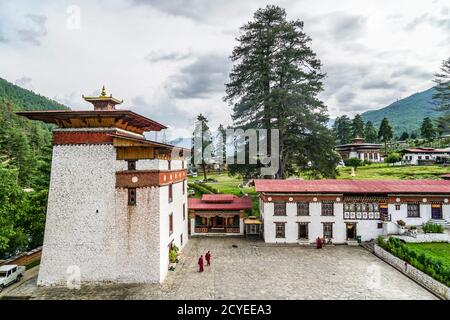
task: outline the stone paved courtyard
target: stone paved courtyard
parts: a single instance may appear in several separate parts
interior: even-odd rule
[[[83,286],[80,290],[71,290],[59,288],[45,289],[36,287],[36,277],[32,278],[7,294],[12,297],[29,296],[33,299],[437,299],[432,294],[364,249],[356,246],[332,246],[319,250],[309,246],[270,246],[261,242],[250,241],[239,238],[222,238],[191,238],[183,253],[181,261],[175,272],[170,272],[163,285],[111,285],[100,287]],[[206,267],[205,273],[198,273],[197,259],[208,250],[212,251],[212,267]]]

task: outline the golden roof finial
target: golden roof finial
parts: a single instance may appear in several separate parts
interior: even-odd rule
[[[103,85],[101,93],[101,96],[104,96],[102,97],[106,96],[106,90],[104,85]]]

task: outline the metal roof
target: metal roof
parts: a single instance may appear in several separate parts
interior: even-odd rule
[[[203,201],[203,199],[195,198],[188,198],[188,208],[194,210],[206,210],[223,211],[248,210],[253,208],[252,200],[248,197],[239,197],[232,195],[220,195],[223,196],[230,196],[234,199],[230,202],[211,202]],[[211,196],[217,196],[216,194]]]
[[[419,194],[427,193],[450,194],[450,181],[442,180],[337,180],[333,179],[315,180],[302,180],[296,179],[288,180],[266,179],[259,179],[255,181],[256,192],[263,192],[286,193],[327,193],[380,194],[398,193]]]

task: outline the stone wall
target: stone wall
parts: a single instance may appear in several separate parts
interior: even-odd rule
[[[400,236],[394,236],[408,243],[422,243],[443,242],[449,242],[449,234],[445,233],[426,233],[424,234],[418,234],[414,236],[408,236],[404,235]]]
[[[450,300],[450,288],[434,279],[423,272],[414,267],[409,264],[405,265],[405,261],[402,260],[396,257],[379,246],[375,244],[374,247],[374,251],[375,255],[394,267],[426,288],[435,294],[446,300]]]

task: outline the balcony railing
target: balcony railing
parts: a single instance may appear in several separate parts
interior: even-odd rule
[[[346,220],[380,220],[381,218],[380,212],[344,212],[343,214],[343,218]]]
[[[221,228],[219,227],[218,227],[197,226],[194,229],[195,233],[240,233],[240,227],[238,226],[229,226]]]

